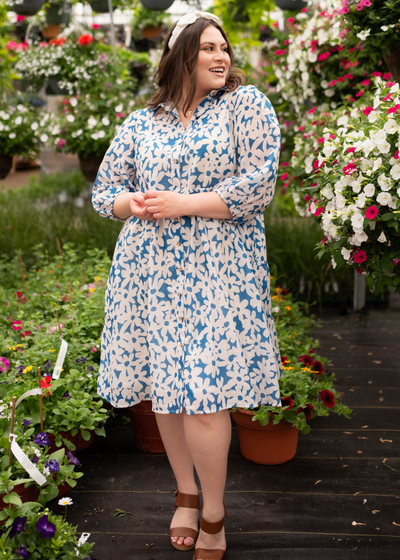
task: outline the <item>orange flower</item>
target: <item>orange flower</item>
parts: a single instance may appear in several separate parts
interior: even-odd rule
[[[93,37],[92,36],[88,34],[83,34],[85,35],[80,36],[78,40],[78,44],[81,45],[88,45],[93,41]]]

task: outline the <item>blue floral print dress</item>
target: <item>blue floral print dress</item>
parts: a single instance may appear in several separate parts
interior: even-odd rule
[[[171,190],[186,194],[216,191],[232,212],[232,220],[187,216],[151,221],[131,216],[125,220],[117,242],[107,286],[98,387],[98,393],[115,407],[126,407],[151,399],[154,413],[213,413],[236,406],[253,408],[263,404],[280,406],[279,380],[282,369],[275,326],[271,312],[269,270],[267,262],[263,212],[272,200],[276,181],[280,144],[280,130],[275,113],[268,99],[255,86],[242,86],[230,93],[226,87],[213,91],[199,104],[185,130],[176,109],[169,102],[154,109],[138,110],[129,115],[118,131],[101,164],[93,189],[93,206],[100,215],[113,219],[113,201],[122,192],[157,190]]]

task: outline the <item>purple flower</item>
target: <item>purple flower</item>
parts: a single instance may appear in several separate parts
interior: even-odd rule
[[[55,473],[59,472],[60,469],[58,461],[54,459],[50,460],[45,464],[45,467],[47,467],[51,473]]]
[[[50,446],[50,441],[47,434],[44,432],[40,432],[36,437],[34,441],[35,441],[35,443],[41,446]]]
[[[48,515],[43,515],[39,520],[36,525],[36,529],[41,533],[44,538],[51,538],[55,535],[56,529],[55,525],[48,520]]]
[[[35,454],[31,461],[32,463],[36,463],[38,462],[38,458],[36,454]]]
[[[68,390],[61,396],[64,396],[62,397],[66,399],[70,399],[72,398],[71,395],[70,395]]]
[[[73,464],[77,466],[81,466],[81,464],[77,458],[73,455],[71,451],[68,451],[67,453],[68,459],[68,463],[66,464]]]
[[[86,357],[80,357],[82,358],[77,358],[76,361],[78,363],[84,363],[89,359]]]
[[[31,421],[25,419],[23,420],[24,426],[25,430],[31,423]]]
[[[94,370],[94,367],[93,366],[89,366],[87,370],[87,374],[88,373]]]
[[[22,545],[19,545],[17,549],[15,549],[14,553],[20,555],[24,560],[28,560],[29,556],[27,550],[25,546],[21,544]]]
[[[11,538],[18,534],[24,529],[27,519],[27,517],[19,517],[15,518],[12,524],[11,529],[9,536]]]

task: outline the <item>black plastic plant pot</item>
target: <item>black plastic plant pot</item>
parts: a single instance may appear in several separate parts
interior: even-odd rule
[[[9,6],[9,10],[13,11],[19,15],[30,16],[35,15],[41,9],[43,5],[45,0],[23,0],[22,3],[16,3]]]
[[[54,4],[47,8],[46,13],[46,21],[49,25],[53,25],[62,24],[66,26],[69,24],[70,18],[71,6],[69,3],[64,6],[64,2],[59,4]]]
[[[109,9],[108,0],[91,0],[90,3],[92,10],[98,13],[105,13],[109,12]]]
[[[97,174],[98,170],[103,160],[104,156],[98,156],[94,154],[88,154],[87,156],[79,155],[80,168],[87,181],[94,184]]]
[[[59,78],[56,76],[52,77],[49,77],[47,83],[46,94],[49,95],[68,95],[68,90],[64,88],[60,88],[58,85]]]
[[[282,10],[301,10],[306,7],[307,7],[307,1],[301,0],[275,0],[275,4]]]
[[[167,9],[172,6],[174,0],[141,0],[142,5],[147,9],[149,10],[158,11],[163,11]]]
[[[8,174],[11,169],[13,160],[12,156],[2,155],[0,153],[0,179],[4,179]]]

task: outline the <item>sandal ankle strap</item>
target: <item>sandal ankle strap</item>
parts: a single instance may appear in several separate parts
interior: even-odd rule
[[[203,517],[203,515],[201,516],[200,527],[203,531],[209,534],[216,534],[221,531],[224,526],[224,519],[227,515],[227,512],[226,507],[224,502],[224,506],[225,514],[224,516],[220,521],[216,522],[210,522],[206,521]]]
[[[195,495],[186,494],[178,491],[176,493],[175,507],[184,507],[189,508],[200,509],[200,499],[199,494]]]

